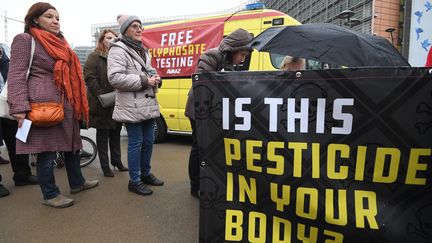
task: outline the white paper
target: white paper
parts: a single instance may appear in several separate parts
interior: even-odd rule
[[[26,142],[29,132],[32,122],[30,120],[24,119],[24,121],[21,128],[18,128],[16,135],[16,138],[20,140],[25,143],[27,143]]]

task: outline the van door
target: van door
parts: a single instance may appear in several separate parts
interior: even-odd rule
[[[191,86],[191,75],[195,72],[197,63],[200,56],[208,49],[218,46],[223,34],[223,23],[216,23],[208,21],[203,21],[196,25],[183,22],[178,22],[160,26],[153,28],[149,27],[145,28],[142,35],[142,39],[145,46],[149,48],[149,51],[152,56],[152,66],[156,69],[163,80],[163,85],[158,94],[158,98],[160,105],[162,115],[169,131],[191,131],[189,121],[184,115],[184,111],[189,90]]]

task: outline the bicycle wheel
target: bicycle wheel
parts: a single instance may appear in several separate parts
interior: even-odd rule
[[[60,168],[64,166],[65,160],[64,152],[56,152],[56,159],[53,161],[54,165],[56,168]]]
[[[94,161],[97,155],[97,149],[96,144],[93,140],[88,137],[84,136],[81,136],[83,147],[80,151],[80,166],[83,167],[87,166],[88,165]]]

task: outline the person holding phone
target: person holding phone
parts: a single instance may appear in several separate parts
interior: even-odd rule
[[[143,45],[141,41],[142,27],[140,19],[136,16],[126,15],[120,15],[116,18],[120,28],[121,36],[112,43],[108,56],[108,79],[111,85],[117,90],[117,94],[113,114],[113,119],[119,122],[123,122],[126,127],[128,135],[128,166],[130,179],[128,185],[128,190],[140,195],[149,195],[154,192],[145,185],[161,186],[165,183],[151,173],[151,167],[150,163],[152,154],[154,139],[154,119],[160,116],[159,106],[156,95],[161,83],[161,79],[154,68],[151,65],[151,59],[147,49]]]

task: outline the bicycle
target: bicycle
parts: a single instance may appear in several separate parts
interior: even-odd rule
[[[81,136],[83,147],[80,151],[80,166],[83,167],[84,167],[92,163],[95,159],[97,155],[97,148],[96,144],[91,138],[81,135]]]
[[[97,153],[97,148],[96,144],[91,138],[81,135],[82,145],[83,143],[83,148],[79,151],[80,155],[80,167],[84,167],[90,164],[96,159]],[[54,166],[58,168],[60,168],[64,166],[65,157],[63,152],[56,152],[56,158],[53,162]],[[31,166],[35,166],[35,162],[31,162]]]

